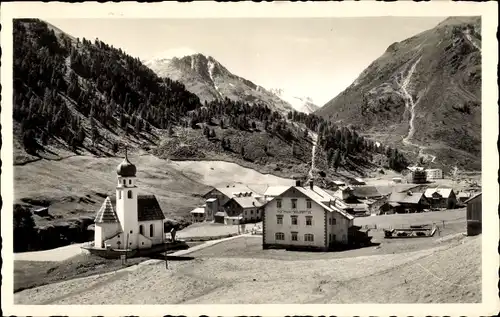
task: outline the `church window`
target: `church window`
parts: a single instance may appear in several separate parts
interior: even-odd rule
[[[144,233],[144,229],[143,225],[140,225],[139,228],[139,232],[142,236]]]
[[[150,224],[150,237],[153,237],[154,233],[154,228],[153,224]]]
[[[123,185],[127,184],[126,183],[126,180],[123,180]]]
[[[132,180],[129,180],[129,184],[132,184]]]
[[[130,189],[127,193],[128,198],[131,199],[132,197],[132,192]]]
[[[134,233],[132,232],[134,231],[130,230],[130,234]]]
[[[120,191],[118,191],[118,199],[121,199],[122,197],[122,192]]]

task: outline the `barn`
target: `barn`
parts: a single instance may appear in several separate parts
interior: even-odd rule
[[[480,234],[482,230],[482,193],[480,193],[475,195],[465,202],[467,205],[467,210],[466,214],[467,222],[467,235],[472,236]]]

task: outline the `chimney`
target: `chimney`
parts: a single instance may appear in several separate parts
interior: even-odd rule
[[[314,187],[314,184],[312,180],[309,182],[310,188],[312,191]]]
[[[296,180],[296,187],[300,187],[301,185],[301,181],[300,180]]]

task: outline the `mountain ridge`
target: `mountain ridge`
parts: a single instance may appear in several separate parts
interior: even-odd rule
[[[451,164],[470,169],[480,169],[481,145],[481,84],[480,17],[453,17],[445,20],[432,29],[420,33],[403,41],[391,44],[383,54],[366,68],[351,85],[317,111],[318,115],[329,118],[338,123],[350,122],[359,128],[364,135],[373,137],[393,146],[400,146],[408,152],[413,152],[418,157],[437,162],[443,166]]]
[[[207,56],[200,53],[181,57],[175,57],[163,60],[155,59],[145,61],[145,65],[151,69],[160,77],[168,77],[181,82],[185,85],[188,90],[199,96],[202,102],[208,102],[220,99],[228,98],[235,101],[264,104],[272,109],[285,113],[294,109],[289,103],[283,100],[275,94],[245,78],[234,74],[212,56]]]

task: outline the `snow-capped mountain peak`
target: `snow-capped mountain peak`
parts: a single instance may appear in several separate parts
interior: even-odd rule
[[[313,98],[307,97],[300,97],[296,96],[281,88],[272,88],[268,90],[281,99],[288,103],[297,111],[307,113],[311,113],[315,111],[320,108],[314,103]]]

